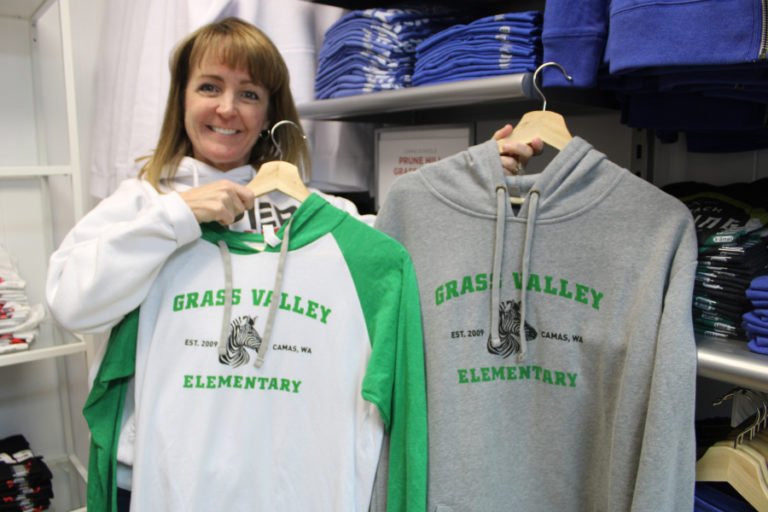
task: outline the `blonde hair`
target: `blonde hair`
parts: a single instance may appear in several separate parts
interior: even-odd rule
[[[264,33],[251,24],[237,18],[227,18],[202,27],[189,35],[176,46],[170,60],[171,80],[163,123],[156,149],[138,174],[158,189],[161,179],[172,180],[183,156],[193,156],[193,148],[184,126],[185,104],[185,93],[191,70],[200,64],[209,52],[214,52],[220,62],[234,69],[246,69],[252,80],[265,88],[269,94],[269,104],[267,117],[272,125],[282,120],[289,120],[301,126],[290,89],[288,69],[278,49]],[[305,181],[310,181],[311,165],[308,148],[299,130],[291,128],[275,130],[275,141],[281,148],[276,148],[268,134],[258,138],[252,149],[249,163],[257,169],[265,162],[280,159],[293,163],[304,171]]]

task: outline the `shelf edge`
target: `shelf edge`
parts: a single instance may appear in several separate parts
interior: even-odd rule
[[[81,353],[86,353],[87,347],[86,342],[81,340],[76,342],[50,347],[40,348],[32,348],[22,351],[16,352],[12,352],[0,355],[0,367],[9,366],[29,362],[71,355]]]
[[[751,352],[745,341],[722,339],[703,336],[697,336],[698,375],[709,378],[760,391],[768,392],[768,356]]]
[[[531,98],[526,94],[531,77],[531,73],[519,73],[506,75],[384,91],[373,92],[344,97],[310,101],[297,105],[300,118],[322,120],[340,120],[354,116],[430,109],[443,107],[462,106],[504,100],[527,100]]]
[[[44,166],[0,166],[0,178],[9,178],[13,179],[26,178],[31,178],[43,176],[68,175],[74,174],[71,166],[67,165],[51,166],[53,165]]]

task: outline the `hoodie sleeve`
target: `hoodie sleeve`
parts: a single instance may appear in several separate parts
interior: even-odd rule
[[[627,361],[633,362],[624,372],[618,389],[616,419],[609,439],[604,440],[610,447],[610,499],[607,503],[610,510],[646,511],[651,510],[692,510],[695,479],[695,395],[697,356],[692,319],[692,299],[697,259],[696,236],[692,218],[688,215],[678,226],[677,240],[666,239],[676,247],[666,254],[671,260],[667,265],[666,281],[659,295],[661,310],[655,321],[646,323],[644,328],[654,331],[634,337],[628,345]],[[629,490],[628,495],[614,489]]]
[[[401,244],[373,228],[360,229],[358,220],[349,218],[335,233],[347,261],[366,320],[372,350],[362,385],[362,397],[378,408],[389,441],[388,452],[381,457],[387,464],[386,498],[378,502],[377,508],[385,504],[388,512],[407,512],[415,510],[425,510],[427,482],[427,415],[423,339],[420,302],[415,272],[409,255]],[[383,482],[377,481],[377,489]]]
[[[569,75],[573,76],[573,82],[567,81],[559,70],[547,67],[542,73],[542,86],[547,87],[562,87],[569,86],[583,88],[592,88],[597,86],[597,73],[602,61],[608,33],[608,9],[609,3],[605,0],[584,0],[577,2],[566,0],[548,0],[545,5],[542,36],[543,50],[543,62],[555,62],[561,65]]]
[[[423,510],[426,505],[427,431],[424,361],[420,307],[415,275],[410,260],[404,261],[395,325],[391,332],[394,336],[395,343],[388,342],[388,336],[379,335],[374,342],[374,348],[363,385],[363,397],[379,407],[387,429],[388,436],[386,510],[390,512],[405,512],[413,510]]]
[[[177,193],[159,194],[148,183],[137,180],[126,180],[112,195],[101,202],[76,224],[50,258],[46,286],[46,300],[53,316],[63,327],[76,332],[100,332],[108,330],[143,301],[154,279],[167,258],[178,248],[200,237],[200,228],[193,214]]]
[[[673,274],[664,299],[664,311],[661,319],[651,377],[648,410],[642,430],[643,439],[631,511],[659,510],[691,510],[693,506],[696,455],[695,450],[695,395],[697,358],[691,308],[694,277],[697,264],[695,260],[685,264]]]

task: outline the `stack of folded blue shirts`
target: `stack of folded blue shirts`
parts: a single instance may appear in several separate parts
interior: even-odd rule
[[[352,11],[341,18],[326,31],[319,57],[315,83],[315,98],[320,99],[340,97],[376,91],[398,89],[410,86],[414,67],[416,47],[430,36],[462,20],[445,8],[403,9],[372,9]]]
[[[759,353],[768,354],[768,275],[761,275],[752,280],[749,287],[746,291],[746,296],[751,302],[754,309],[748,312],[743,315],[743,326],[747,334],[749,341],[748,345],[751,350]]]
[[[542,20],[541,13],[537,11],[500,14],[479,19],[465,25],[455,25],[429,38],[417,47],[413,86],[533,71],[537,68],[541,61],[542,45],[541,40]]]

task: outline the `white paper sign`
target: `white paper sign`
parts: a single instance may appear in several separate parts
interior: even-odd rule
[[[442,125],[437,127],[401,128],[376,130],[376,171],[377,175],[376,192],[376,206],[377,210],[383,204],[394,180],[399,176],[415,171],[426,164],[431,163],[465,150],[470,146],[472,133],[470,126],[448,127]]]

